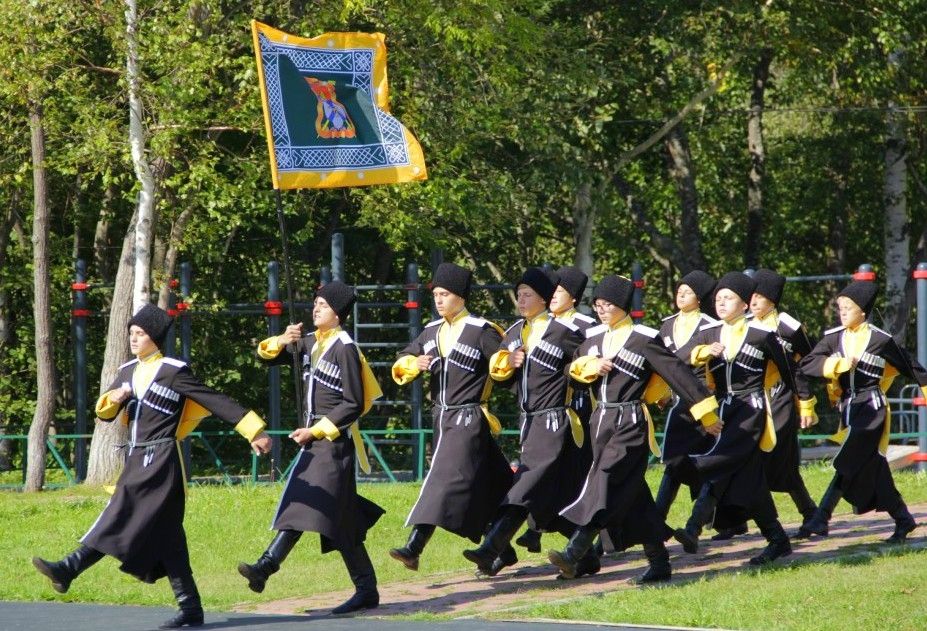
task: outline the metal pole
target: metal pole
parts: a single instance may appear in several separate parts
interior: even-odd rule
[[[635,323],[640,323],[645,316],[645,312],[643,308],[643,297],[644,281],[642,267],[639,262],[635,261],[632,266],[632,279],[634,286],[634,290],[632,298],[632,307],[631,316]]]
[[[285,278],[287,285],[287,296],[290,325],[297,322],[295,313],[294,288],[291,271],[286,228],[283,212],[282,195],[279,189],[275,189],[276,209],[281,238]],[[304,421],[304,417],[299,359],[294,346],[292,356],[292,367],[297,417],[297,424],[301,425]]]
[[[169,280],[169,293],[167,307],[167,311],[173,318],[167,334],[165,338],[165,344],[162,350],[163,354],[168,357],[175,357],[176,343],[176,339],[179,328],[177,319],[181,312],[176,308],[177,302],[177,297],[174,291],[175,287],[173,279]]]
[[[320,286],[323,286],[329,283],[333,280],[332,275],[331,268],[328,266],[323,266],[320,271]]]
[[[279,265],[276,261],[272,261],[267,264],[268,280],[268,303],[266,311],[268,315],[268,336],[280,335],[281,327],[280,316]],[[272,366],[269,370],[268,378],[269,382],[269,416],[271,430],[279,430],[281,425],[281,375],[279,366]],[[281,442],[278,436],[273,435],[271,456],[272,462],[270,476],[273,481],[275,472],[274,467],[281,462]]]
[[[444,262],[444,253],[443,249],[437,248],[433,248],[430,252],[430,262],[432,277],[432,279],[438,266]],[[428,298],[429,300],[432,319],[437,319],[439,316],[430,295],[430,286],[429,289],[429,294]]]
[[[421,321],[422,311],[420,302],[421,296],[419,285],[419,272],[417,263],[412,262],[407,265],[406,278],[407,300],[406,305],[408,314],[409,332],[409,341],[415,340],[421,332]],[[422,428],[423,385],[421,379],[416,379],[412,384],[411,402],[412,422],[412,428],[421,432]],[[416,440],[413,446],[416,480],[421,480],[424,475],[424,455],[421,448],[421,441]]]
[[[86,262],[82,259],[77,259],[75,266],[75,282],[72,286],[73,292],[73,331],[75,352],[74,392],[75,404],[75,434],[82,435],[87,432],[87,344],[86,339],[87,317],[90,313],[87,303]],[[79,482],[84,480],[86,475],[86,439],[81,435],[76,442],[74,458],[76,478]]]
[[[181,359],[189,364],[191,360],[192,350],[192,325],[190,316],[187,309],[192,287],[192,264],[187,261],[180,264],[180,284],[181,302],[177,305],[181,343]],[[185,469],[189,478],[192,472],[191,440],[189,436],[182,441],[182,453]]]
[[[915,279],[917,312],[916,326],[917,330],[917,354],[919,363],[923,366],[927,366],[927,262],[920,262],[913,274]],[[918,407],[919,457],[924,458],[927,453],[927,403]],[[919,460],[917,466],[918,471],[927,471],[927,461]]]
[[[331,271],[333,279],[343,282],[345,278],[344,271],[344,237],[342,233],[333,233],[331,240]]]

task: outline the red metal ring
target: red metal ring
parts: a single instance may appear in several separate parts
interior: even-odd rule
[[[75,291],[86,291],[90,286],[87,282],[75,282],[71,284],[71,289]]]
[[[633,281],[633,284],[635,288],[643,289],[645,286],[645,281],[644,279],[641,279]]]
[[[927,279],[927,270],[916,270],[912,273],[912,277],[916,279]]]
[[[264,303],[265,315],[272,316],[277,316],[282,315],[282,311],[283,303],[280,301],[267,301]]]
[[[645,315],[645,311],[643,310],[632,310],[629,315],[633,318],[643,318]]]
[[[912,404],[915,406],[927,406],[927,398],[923,397],[917,397],[912,400]]]
[[[88,309],[72,309],[72,316],[77,317],[87,317],[92,315],[92,311]]]
[[[859,281],[876,281],[876,273],[871,271],[869,272],[855,272],[852,276],[853,279]]]
[[[414,309],[419,307],[419,303],[416,301],[408,301],[404,303],[404,307],[408,309]]]
[[[168,309],[167,312],[170,317],[177,317],[178,313],[179,312],[175,309]]]

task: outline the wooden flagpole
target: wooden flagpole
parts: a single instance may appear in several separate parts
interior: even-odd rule
[[[293,325],[296,321],[293,283],[288,246],[288,240],[283,211],[282,194],[279,188],[275,189],[276,209],[281,238],[284,270],[286,285],[289,323]],[[295,351],[297,346],[294,344],[292,349],[293,374],[298,422],[300,426],[307,422],[304,413],[304,404],[301,392],[301,375],[298,355]]]

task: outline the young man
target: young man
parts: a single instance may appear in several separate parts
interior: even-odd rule
[[[289,435],[301,448],[282,495],[272,525],[278,534],[254,565],[242,563],[237,568],[254,592],[262,592],[270,575],[275,573],[304,532],[320,533],[322,553],[338,549],[355,587],[355,595],[331,611],[337,615],[378,607],[379,602],[376,575],[364,545],[367,533],[385,511],[356,492],[355,461],[360,457],[362,469],[370,471],[357,425],[358,420],[381,394],[379,386],[357,346],[342,326],[350,314],[355,301],[354,287],[334,280],[317,290],[312,312],[315,332],[302,336],[302,324],[290,324],[283,334],[261,341],[257,355],[268,365],[291,365],[294,352],[303,371],[305,415],[302,425]]]
[[[672,574],[664,542],[673,534],[657,511],[645,477],[650,451],[658,452],[646,403],[662,399],[667,393],[667,384],[685,400],[694,418],[699,418],[710,432],[717,432],[720,427],[715,414],[717,403],[704,384],[697,380],[689,367],[667,349],[656,330],[632,323],[629,312],[634,287],[629,279],[614,275],[603,278],[594,291],[595,308],[602,325],[589,330],[570,367],[571,378],[589,385],[598,400],[591,422],[593,446],[593,461],[580,495],[560,513],[577,526],[564,552],[550,551],[549,558],[567,579],[580,575],[588,563],[594,537],[605,527],[620,529],[623,548],[642,542],[650,568],[637,580],[643,583],[669,580]]]
[[[390,550],[390,556],[412,570],[418,569],[420,555],[437,526],[477,543],[511,485],[512,471],[493,436],[501,430],[498,419],[489,412],[487,402],[493,384],[489,376],[489,358],[499,349],[502,331],[488,320],[470,315],[466,308],[472,277],[471,271],[450,263],[442,263],[435,271],[432,283],[435,306],[440,318],[428,324],[419,336],[402,351],[392,370],[394,381],[401,386],[409,383],[425,372],[429,373],[435,443],[431,465],[417,500],[405,522],[413,528],[405,546]]]
[[[890,418],[886,392],[898,373],[915,381],[927,397],[927,371],[895,342],[890,335],[866,321],[875,303],[877,287],[873,282],[855,281],[838,294],[837,303],[841,326],[825,331],[823,338],[801,362],[801,369],[807,376],[827,379],[829,393],[841,414],[839,436],[843,438],[841,449],[833,461],[836,474],[820,502],[812,520],[803,526],[796,537],[826,536],[832,511],[842,496],[851,504],[858,515],[873,510],[888,512],[895,522],[895,528],[887,543],[903,543],[917,525],[896,488],[885,456],[890,430]]]
[[[662,460],[665,467],[655,502],[659,513],[665,519],[681,485],[688,486],[693,499],[698,495],[702,482],[688,454],[702,453],[710,449],[715,440],[690,414],[678,396],[674,396],[666,417],[662,450]],[[680,311],[662,320],[660,335],[668,349],[687,363],[699,327],[716,322],[702,311],[702,305],[710,308],[716,280],[703,271],[695,270],[683,276],[676,285],[676,306]],[[693,368],[694,375],[701,381],[705,381],[705,367]]]
[[[798,436],[799,429],[808,426],[802,423],[796,404],[795,393],[788,388],[785,381],[781,380],[766,390],[776,435],[776,446],[764,458],[766,476],[771,492],[788,492],[806,524],[812,517],[817,506],[807,490],[800,473],[801,451]],[[749,305],[750,311],[755,321],[775,331],[792,365],[794,380],[805,382],[806,378],[798,369],[797,362],[811,351],[813,345],[802,323],[787,313],[778,310],[786,279],[771,269],[758,269],[752,276],[757,285]],[[724,540],[747,532],[747,524],[743,522],[720,532],[711,539]],[[804,417],[810,422],[816,422],[817,418],[812,409]],[[802,391],[810,391],[806,383]]]
[[[687,552],[697,552],[699,536],[703,527],[713,520],[719,529],[753,518],[769,543],[763,552],[749,560],[752,565],[764,565],[792,552],[789,539],[781,525],[765,478],[762,451],[770,451],[775,444],[775,433],[766,403],[765,386],[781,379],[801,398],[803,411],[814,401],[810,393],[796,388],[789,361],[774,331],[757,322],[747,320],[745,312],[756,287],[755,280],[739,272],[730,272],[721,278],[716,286],[715,309],[720,321],[701,327],[691,354],[692,365],[705,365],[720,403],[719,415],[724,424],[715,446],[703,454],[692,456],[696,468],[704,482],[685,528],[675,531]],[[716,507],[727,521],[719,524],[715,516]]]
[[[490,376],[497,382],[511,386],[517,395],[520,413],[520,456],[512,487],[501,502],[500,513],[478,549],[464,551],[464,557],[475,563],[481,575],[495,576],[503,567],[515,563],[509,542],[530,513],[537,529],[571,531],[559,516],[559,512],[579,491],[579,483],[565,489],[569,447],[583,442],[583,428],[574,411],[568,407],[572,399],[566,369],[584,336],[574,324],[553,318],[547,308],[555,289],[555,283],[540,268],[530,268],[524,272],[516,287],[518,312],[524,317],[506,331],[501,348],[490,358]]]
[[[589,437],[589,421],[593,406],[586,385],[571,381],[569,387],[572,392],[570,407],[577,415],[583,431],[583,438],[578,444],[567,442],[561,490],[567,492],[582,484],[592,460],[592,449]],[[580,312],[576,308],[583,295],[589,279],[578,267],[563,266],[550,276],[557,285],[549,303],[549,312],[558,320],[578,328],[582,335],[597,323],[594,319]],[[529,515],[528,526],[523,534],[514,541],[531,552],[541,552],[541,531],[536,529],[533,518]],[[566,499],[571,502],[575,495]]]
[[[107,554],[122,562],[120,569],[146,583],[152,583],[167,575],[180,609],[178,614],[164,623],[161,629],[203,625],[203,608],[192,573],[183,522],[185,506],[186,485],[179,442],[194,429],[200,420],[211,414],[235,425],[236,430],[249,441],[256,453],[267,453],[272,445],[262,419],[230,398],[203,385],[184,362],[163,356],[160,352],[173,319],[166,312],[148,303],[132,317],[128,326],[131,352],[138,358],[121,366],[115,380],[97,402],[96,413],[101,421],[110,422],[118,416],[129,428],[129,442],[124,446],[126,461],[112,497],[76,550],[59,562],[51,562],[35,557],[32,564],[50,579],[55,590],[65,594],[74,578]]]

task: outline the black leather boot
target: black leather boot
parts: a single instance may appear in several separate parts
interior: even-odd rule
[[[161,625],[159,629],[173,629],[185,626],[198,627],[204,625],[204,615],[198,590],[191,574],[179,577],[169,577],[169,581],[173,591],[179,607],[179,612]]]
[[[549,551],[548,560],[559,568],[564,579],[576,579],[579,561],[589,552],[600,527],[591,525],[581,526],[576,529],[564,551]]]
[[[56,562],[50,562],[38,557],[33,557],[32,562],[36,569],[51,580],[52,586],[56,591],[63,594],[67,592],[72,581],[82,572],[103,558],[104,554],[92,548],[81,544],[77,549],[60,561]]]
[[[659,514],[665,520],[671,506],[674,502],[680,488],[681,484],[664,471],[656,497],[655,502]]]
[[[418,524],[413,527],[406,545],[400,548],[394,548],[389,551],[389,555],[402,563],[410,570],[417,571],[419,566],[419,557],[435,530],[435,526],[430,524]]]
[[[698,539],[704,526],[712,522],[717,504],[717,499],[713,496],[711,485],[707,483],[702,486],[700,493],[693,506],[691,515],[684,528],[674,530],[674,537],[682,546],[685,552],[692,554],[698,552]]]
[[[260,593],[264,590],[268,577],[278,571],[280,566],[302,535],[302,531],[290,530],[280,530],[268,547],[255,564],[239,563],[238,568],[239,573],[248,580],[248,587],[255,592]]]
[[[346,601],[331,611],[332,615],[342,615],[352,613],[361,610],[376,608],[379,604],[379,597],[375,572],[363,543],[350,550],[340,552],[355,588],[355,593]]]
[[[746,534],[748,531],[748,527],[746,521],[733,526],[719,530],[715,535],[711,537],[711,541],[722,541],[729,540],[737,536]]]
[[[527,517],[527,511],[521,506],[509,506],[495,522],[481,544],[478,548],[464,551],[463,556],[468,560],[476,564],[480,573],[487,576],[494,576],[493,563],[508,546],[510,541]]]
[[[492,563],[492,573],[487,576],[495,576],[500,571],[506,567],[512,566],[518,562],[518,558],[515,549],[510,545],[506,545],[502,552],[500,554]],[[477,571],[477,577],[481,578],[484,576],[481,571]]]
[[[652,543],[643,545],[645,555],[648,561],[649,566],[643,575],[633,580],[637,584],[643,584],[669,581],[672,575],[668,551],[663,541],[655,544]]]
[[[917,526],[915,519],[910,513],[904,501],[900,501],[898,507],[888,513],[895,521],[895,529],[892,535],[885,540],[886,543],[895,544],[900,544],[905,542],[908,534],[912,532]]]
[[[810,519],[806,520],[800,527],[793,537],[796,539],[802,539],[809,538],[813,535],[822,536],[828,536],[829,532],[829,521],[836,506],[842,497],[842,491],[840,487],[840,476],[836,475],[832,480],[825,492],[819,504]]]
[[[758,525],[768,544],[764,550],[758,555],[749,560],[749,564],[757,566],[769,564],[778,558],[792,554],[792,549],[789,538],[778,519],[758,524]]]
[[[541,551],[541,532],[530,527],[514,541],[516,544],[527,549],[530,552],[537,553]]]

